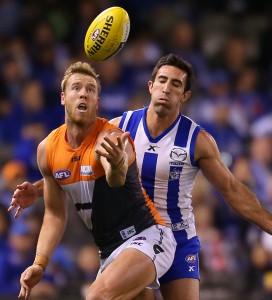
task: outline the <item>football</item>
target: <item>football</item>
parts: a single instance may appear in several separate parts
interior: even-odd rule
[[[130,21],[129,16],[126,10],[120,7],[111,7],[101,12],[94,20],[93,20],[86,33],[84,44],[84,49],[87,56],[94,61],[103,61],[115,55],[122,49],[126,42],[128,38],[130,30]]]

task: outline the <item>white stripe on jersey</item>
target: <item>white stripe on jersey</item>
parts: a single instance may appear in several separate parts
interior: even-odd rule
[[[68,200],[72,200],[76,208],[79,215],[82,219],[90,231],[92,228],[92,223],[91,219],[92,211],[92,205],[93,193],[95,181],[93,180],[91,181],[82,181],[66,185],[62,185],[62,188],[66,191]],[[77,201],[80,199],[80,202]]]
[[[198,125],[190,119],[180,114],[176,121],[165,132],[155,139],[150,136],[145,121],[142,117],[146,112],[147,108],[140,110],[127,112],[123,115],[120,126],[123,130],[131,132],[131,135],[134,140],[137,156],[137,162],[143,185],[152,200],[153,199],[160,214],[164,219],[168,226],[179,223],[177,227],[185,230],[184,239],[189,239],[196,236],[194,217],[191,204],[191,193],[194,183],[195,176],[199,170],[193,159],[194,147],[196,136],[200,129]]]

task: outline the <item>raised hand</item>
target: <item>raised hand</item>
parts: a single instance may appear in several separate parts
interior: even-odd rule
[[[109,163],[113,169],[117,169],[121,167],[124,163],[127,155],[125,151],[125,147],[127,139],[128,135],[129,137],[129,132],[124,132],[121,136],[117,136],[117,143],[112,140],[109,136],[105,136],[102,142],[101,141],[101,145],[105,151],[101,150],[96,150],[96,153],[106,158]]]
[[[14,216],[15,218],[19,217],[24,208],[26,208],[30,206],[35,202],[38,197],[38,190],[34,185],[27,181],[19,185],[17,185],[17,189],[15,190],[9,207],[8,210],[10,212],[17,208],[16,212]]]

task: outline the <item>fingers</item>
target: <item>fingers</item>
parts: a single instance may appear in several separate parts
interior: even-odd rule
[[[8,209],[8,212],[10,212],[14,210],[18,205],[17,201],[15,200],[17,199],[12,199],[12,200]]]
[[[24,298],[25,296],[25,290],[23,286],[21,286],[20,291],[18,297],[19,298]]]
[[[115,144],[112,140],[107,137],[105,137],[104,140],[106,142],[102,142],[101,145],[104,149],[107,152],[103,152],[98,150],[97,153],[107,158],[108,159],[113,158],[113,159],[117,158],[120,154],[120,151],[123,151],[123,144],[120,139],[120,137],[117,138],[117,144]]]
[[[20,280],[21,287],[20,292],[18,296],[18,298],[20,298],[27,299],[30,293],[31,289],[26,283],[25,281],[29,279],[30,278],[32,274],[31,269],[30,271],[28,267],[25,272],[22,273]]]
[[[127,131],[120,136],[117,137],[117,144],[111,139],[109,137],[105,137],[104,139],[107,143],[108,145],[102,142],[101,144],[105,150],[109,152],[109,150],[123,150],[124,148],[125,143],[129,134]]]
[[[104,137],[103,140],[100,145],[105,151],[101,149],[97,149],[96,152],[99,155],[105,157],[110,164],[114,164],[115,165],[119,160],[119,162],[123,160],[124,152],[125,147],[128,140],[129,132],[125,132],[120,135],[119,135],[114,138],[107,136]],[[117,165],[119,164],[118,162]]]
[[[129,138],[130,132],[128,131],[126,132],[125,132],[121,135],[122,141],[123,142],[127,141],[128,136]]]
[[[117,137],[117,145],[122,151],[124,148],[124,143],[121,137]]]
[[[118,135],[117,140],[117,145],[116,142],[115,144],[113,140],[106,136],[105,138],[104,136],[104,139],[110,147],[107,148],[111,149],[110,148],[116,149],[118,147],[122,147],[122,143],[120,138]],[[106,144],[102,142],[101,145],[104,144],[104,145]],[[106,151],[106,148],[105,149]]]
[[[14,218],[18,218],[22,212],[23,210],[23,208],[22,207],[18,207],[14,216]]]
[[[114,144],[107,143],[109,144],[107,144],[103,142],[102,141],[101,146],[109,153],[111,153],[116,147],[116,145]]]
[[[30,293],[31,289],[25,288],[25,287],[21,285],[21,288],[19,293],[18,298],[28,299],[28,297]]]
[[[11,204],[13,203],[11,203],[8,209],[8,212],[10,212],[14,210],[17,206],[17,203]]]
[[[13,194],[12,199],[12,200],[8,209],[9,212],[13,211],[18,205],[19,207],[18,199],[20,195],[20,193],[23,189],[24,191],[25,181],[23,184],[19,185],[17,185],[17,187]]]
[[[18,218],[22,212],[23,210],[23,208],[19,206],[16,211],[14,217],[14,218]],[[14,210],[17,206],[18,204],[16,203],[14,204],[10,204],[10,207],[8,208],[8,212],[10,212]]]
[[[24,210],[22,209],[24,208],[20,207],[15,195],[14,194],[12,200],[8,209],[8,212],[12,212],[17,206],[16,214],[15,212],[14,218],[18,218],[22,212]],[[16,191],[15,192],[16,194]]]

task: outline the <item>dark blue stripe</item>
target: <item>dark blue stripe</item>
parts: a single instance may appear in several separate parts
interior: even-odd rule
[[[133,112],[131,116],[125,129],[125,131],[129,131],[132,138],[134,140],[135,138],[139,123],[141,120],[143,114],[143,110],[142,110],[133,111]],[[123,125],[123,122],[124,124],[123,117],[121,121]],[[121,123],[120,123],[119,127],[121,128]]]
[[[167,201],[167,211],[172,223],[177,223],[181,221],[182,217],[178,204],[179,200],[178,198],[179,192],[179,175],[181,174],[183,166],[170,166],[169,180],[168,184]],[[186,148],[188,142],[188,138],[192,122],[191,120],[182,115],[181,116],[179,126],[177,132],[174,143],[175,146]]]
[[[154,194],[155,178],[157,161],[158,155],[154,153],[145,153],[144,156],[143,160],[141,176],[142,180],[142,184],[152,201],[153,201],[154,198]]]
[[[196,162],[194,158],[195,148],[196,139],[199,132],[202,128],[199,126],[197,126],[194,131],[192,137],[190,147],[190,158],[192,166],[197,167],[198,167],[198,163]]]
[[[122,116],[121,120],[119,124],[119,128],[122,129],[125,119],[127,115],[127,112],[124,112]]]
[[[180,222],[181,218],[180,209],[178,206],[179,183],[179,175],[181,174],[183,166],[171,166],[170,169],[168,185],[167,200],[168,198],[167,205],[167,210],[170,217],[171,218],[171,222],[174,223]],[[176,173],[177,177],[175,179],[175,175]]]
[[[174,144],[176,145],[174,146],[185,147],[186,147],[188,140],[189,133],[192,122],[191,120],[187,118],[182,115],[181,118],[177,132],[177,133]]]

